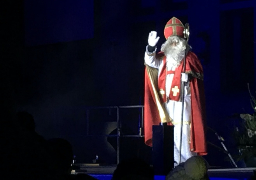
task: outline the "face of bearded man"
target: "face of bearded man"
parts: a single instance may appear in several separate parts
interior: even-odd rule
[[[166,41],[161,47],[161,51],[166,55],[166,59],[168,68],[175,68],[179,66],[181,61],[184,57],[185,56],[185,52],[186,46],[185,39],[181,38],[177,36],[170,36]]]

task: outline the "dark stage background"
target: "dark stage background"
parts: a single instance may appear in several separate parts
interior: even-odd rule
[[[99,133],[88,137],[87,111],[89,107],[143,105],[144,66],[143,59],[145,48],[149,31],[156,30],[160,37],[159,48],[164,41],[163,30],[165,23],[174,15],[185,23],[189,22],[191,31],[190,43],[203,64],[205,81],[207,126],[217,132],[224,137],[226,146],[232,153],[236,151],[232,139],[231,133],[241,120],[236,114],[243,113],[252,113],[247,85],[248,82],[253,93],[255,92],[255,50],[256,4],[254,0],[222,0],[218,1],[202,0],[189,1],[185,0],[103,0],[67,0],[63,1],[3,0],[1,15],[1,63],[0,67],[2,119],[11,119],[14,114],[19,111],[26,111],[32,114],[35,120],[37,132],[47,139],[57,137],[65,138],[71,143],[78,162],[90,162],[98,154],[102,162],[109,163],[116,163],[116,145],[112,138],[100,136],[105,133],[115,133],[115,116],[109,112],[100,111],[94,113],[102,115],[91,131]],[[121,146],[121,158],[138,155],[150,161],[150,148],[145,146],[141,138],[123,138]],[[209,154],[205,157],[211,166],[232,167],[227,156],[221,150],[209,144]],[[128,134],[137,134],[137,124],[141,114],[136,109],[122,114],[123,131]],[[208,141],[222,148],[213,131],[208,131]],[[111,128],[106,131],[106,127]]]

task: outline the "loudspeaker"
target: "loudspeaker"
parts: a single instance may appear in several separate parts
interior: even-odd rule
[[[174,144],[173,140],[174,134],[174,128],[173,126],[169,126],[165,123],[162,125],[153,125],[152,130],[153,130],[152,149],[152,159],[154,171],[156,175],[166,175],[173,169],[174,163]]]

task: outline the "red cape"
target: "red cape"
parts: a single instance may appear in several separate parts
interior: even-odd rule
[[[191,52],[189,52],[186,57],[186,72],[192,75],[193,77],[190,82],[191,94],[191,138],[190,149],[200,155],[206,155],[207,153],[205,133],[205,126],[206,128],[205,119],[206,118],[205,111],[205,98],[203,80],[201,79],[203,76],[203,69],[201,64],[199,60],[195,54]],[[145,76],[144,103],[144,127],[145,143],[150,146],[152,146],[152,125],[159,125],[161,121],[160,119],[159,112],[156,101],[157,100],[156,96],[158,96],[163,105],[163,99],[158,95],[153,91],[153,86],[158,88],[158,84],[157,79],[152,81],[152,74],[149,74],[148,69],[153,69],[146,65]],[[157,69],[152,70],[157,74]],[[178,68],[184,64],[182,62]],[[153,78],[158,78],[157,77],[156,74]],[[162,52],[160,55],[162,56]]]

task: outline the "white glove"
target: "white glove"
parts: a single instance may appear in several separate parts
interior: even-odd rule
[[[159,35],[157,38],[157,32],[156,31],[152,31],[149,33],[148,40],[148,45],[153,47],[156,46],[157,43],[159,39]]]
[[[188,74],[186,73],[181,73],[182,77],[181,76],[182,82],[187,82],[188,80]]]

